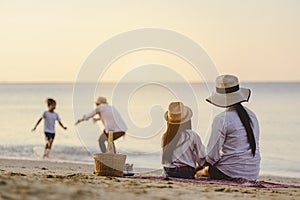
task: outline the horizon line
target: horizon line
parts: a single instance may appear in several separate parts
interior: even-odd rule
[[[74,84],[77,82],[67,81],[0,81],[0,84]],[[300,80],[269,80],[265,81],[261,80],[253,81],[255,80],[249,80],[245,81],[239,81],[242,83],[300,83]],[[204,82],[206,81],[190,81],[189,83],[193,84],[202,83],[214,83],[214,81]],[[119,83],[116,81],[106,81],[102,82],[97,82],[99,85],[99,83],[106,84],[110,84]],[[184,83],[186,82],[176,81],[161,81],[160,82],[165,83]],[[143,83],[143,81],[129,81],[127,82],[121,82],[124,83]],[[86,84],[91,84],[96,82],[81,82],[79,83]],[[160,81],[149,81],[150,82],[158,82]]]

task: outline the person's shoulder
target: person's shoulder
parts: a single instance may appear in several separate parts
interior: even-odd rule
[[[244,106],[245,109],[250,117],[255,118],[257,118],[255,113],[250,109],[249,108]]]
[[[98,111],[100,111],[106,108],[107,107],[103,104],[101,104],[97,106],[96,109]]]
[[[103,103],[98,106],[96,107],[99,108],[104,108],[113,107],[111,105],[104,103]]]
[[[224,120],[228,114],[229,114],[231,113],[227,110],[223,111],[217,114],[214,118],[216,120]]]
[[[113,105],[107,104],[101,104],[99,108],[101,109],[99,110],[102,110],[105,111],[103,110],[108,111],[117,112],[117,110]]]
[[[100,113],[108,109],[108,105],[107,107],[108,104],[102,104],[98,105],[95,109],[96,112],[100,112]]]
[[[60,115],[56,112],[52,112],[57,116]]]
[[[51,111],[45,111],[46,116],[47,115],[54,116],[58,116],[58,113],[54,111],[50,112]]]
[[[226,109],[227,110],[223,111],[215,116],[213,120],[213,124],[217,124],[222,125],[223,123],[223,125],[228,123],[228,122],[232,121],[233,118],[234,120],[237,114],[234,110]]]
[[[50,111],[47,110],[43,112],[43,118],[46,120],[50,118],[51,118],[52,115]]]
[[[201,139],[197,132],[194,131],[190,129],[188,129],[185,131],[188,136],[189,136],[191,141],[200,141],[200,143],[202,143]]]
[[[188,130],[185,130],[186,134],[187,134],[193,137],[199,137],[199,135],[194,131],[190,129],[186,129]]]

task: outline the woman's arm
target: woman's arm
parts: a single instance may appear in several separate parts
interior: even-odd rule
[[[209,142],[208,143],[206,151],[207,151],[206,160],[209,164],[213,165],[217,162],[218,162],[221,157],[221,150],[224,143],[226,134],[226,130],[225,123],[223,118],[219,116],[216,116],[212,124]]]
[[[206,155],[205,151],[205,147],[202,142],[199,136],[197,135],[196,135],[194,143],[195,155],[196,161],[199,167],[203,166],[205,162],[205,155]]]

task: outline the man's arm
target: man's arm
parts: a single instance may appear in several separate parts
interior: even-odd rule
[[[32,130],[33,131],[35,131],[37,127],[42,120],[44,118],[41,117],[37,122]]]
[[[97,114],[96,108],[95,110],[94,110],[91,112],[85,115],[80,119],[79,119],[75,122],[75,126],[76,125],[83,121],[88,120]]]

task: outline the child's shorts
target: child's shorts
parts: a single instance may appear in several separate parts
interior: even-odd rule
[[[48,140],[54,140],[55,136],[55,133],[53,133],[45,132],[45,139]]]

